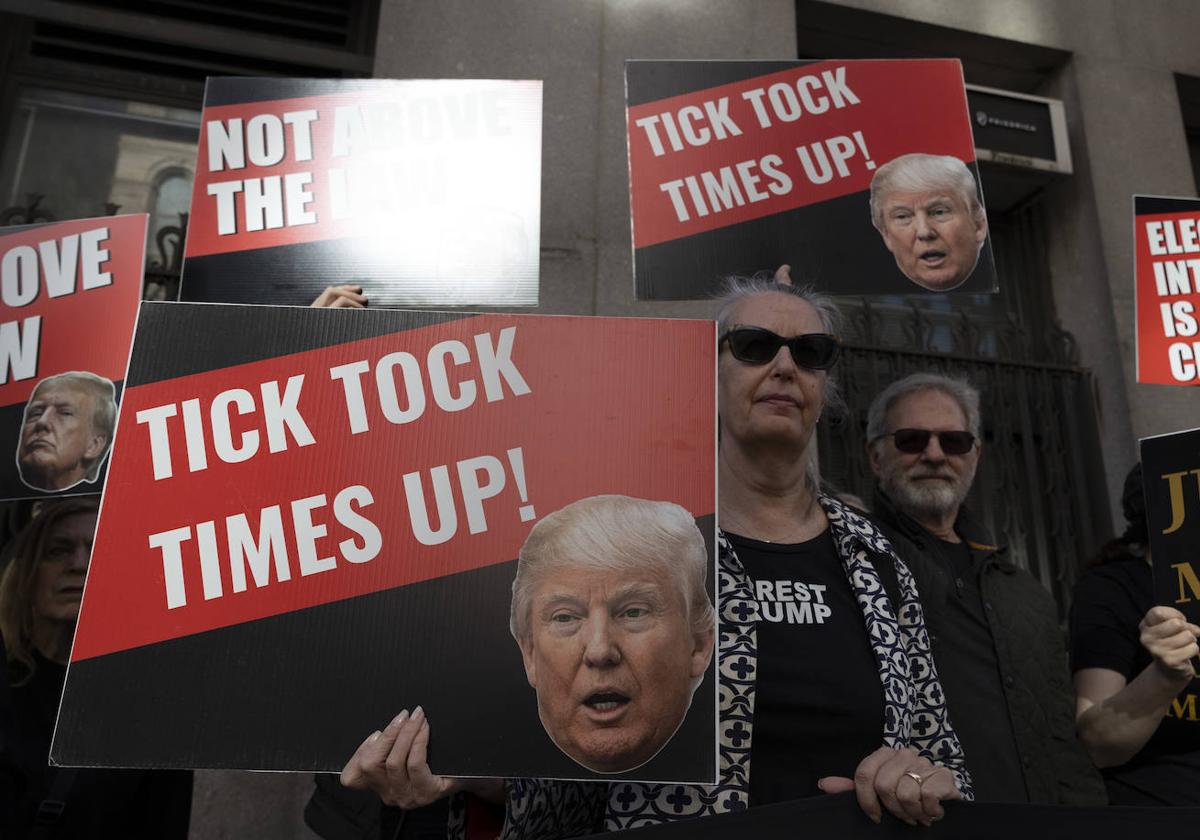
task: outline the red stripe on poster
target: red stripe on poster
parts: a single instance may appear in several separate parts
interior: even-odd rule
[[[876,167],[911,151],[952,155],[970,164],[975,156],[960,63],[956,60],[898,61],[832,61],[807,64],[791,69],[627,108],[634,248],[642,248],[867,190]]]
[[[1200,384],[1200,216],[1199,207],[1186,212],[1135,216],[1135,227],[1138,370],[1137,381],[1145,383],[1188,385]],[[1200,205],[1196,200],[1180,200],[1180,204]]]
[[[714,343],[712,322],[568,317],[483,315],[127,389],[73,655],[74,661],[512,560],[536,519],[580,497],[610,492],[673,501],[699,516],[714,513]]]
[[[123,379],[141,294],[143,259],[147,215],[139,214],[55,223],[0,233],[0,269],[3,279],[0,312],[0,407],[26,402],[37,382],[50,375],[77,370],[88,371],[114,381]]]

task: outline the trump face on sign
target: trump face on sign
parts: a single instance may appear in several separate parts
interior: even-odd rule
[[[653,758],[679,729],[714,651],[715,631],[714,610],[705,588],[709,554],[692,516],[676,504],[617,496],[597,496],[579,500],[551,514],[535,526],[520,552],[510,614],[510,628],[520,648],[528,682],[536,691],[539,716],[548,735],[561,750],[585,768],[606,774],[633,770]]]
[[[974,270],[987,235],[987,221],[973,174],[961,160],[950,155],[905,154],[878,168],[871,183],[870,202],[872,221],[901,272],[915,284],[934,292],[950,291],[965,282]]]
[[[51,376],[38,383],[25,407],[17,451],[17,464],[20,477],[25,484],[38,490],[53,491],[69,489],[82,482],[95,482],[111,445],[116,417],[115,390],[112,381],[91,373],[75,371]]]

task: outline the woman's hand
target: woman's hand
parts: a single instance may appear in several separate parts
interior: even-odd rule
[[[1200,627],[1190,623],[1179,610],[1164,606],[1155,606],[1150,609],[1139,624],[1140,642],[1151,655],[1161,674],[1169,679],[1182,683],[1195,677],[1196,673],[1191,661],[1200,651],[1197,639],[1200,635]]]
[[[845,777],[824,777],[817,784],[826,794],[856,790],[858,802],[868,817],[877,824],[881,818],[881,806],[909,825],[929,825],[945,816],[941,801],[961,799],[952,772],[946,768],[933,764],[911,748],[897,749],[882,747],[861,761],[852,780]]]
[[[358,789],[368,789],[376,793],[385,804],[410,809],[425,806],[460,791],[469,791],[492,802],[502,802],[504,795],[503,779],[463,779],[433,775],[427,762],[430,726],[420,705],[411,714],[405,709],[381,731],[374,732],[363,742],[341,772],[340,781],[345,786]]]
[[[363,289],[360,285],[347,285],[328,286],[313,302],[310,306],[318,308],[364,308],[368,302],[367,297],[362,294]]]

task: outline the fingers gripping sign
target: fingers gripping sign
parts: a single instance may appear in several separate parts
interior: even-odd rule
[[[1155,606],[1148,611],[1139,626],[1140,640],[1144,648],[1151,654],[1157,667],[1162,675],[1177,681],[1191,680],[1197,673],[1193,661],[1200,651],[1197,639],[1200,635],[1200,627],[1187,621],[1186,617],[1179,610],[1164,606]]]
[[[363,308],[367,306],[368,300],[364,294],[362,286],[351,284],[328,286],[309,306],[316,308]]]
[[[882,747],[859,762],[853,780],[845,777],[825,777],[819,781],[819,786],[826,794],[855,790],[860,807],[873,822],[880,822],[883,807],[896,817],[911,825],[929,825],[945,816],[941,801],[962,799],[949,770],[933,764],[910,748],[898,749]]]
[[[459,779],[434,775],[428,766],[427,755],[430,728],[422,708],[418,706],[411,714],[405,709],[381,732],[372,733],[360,746],[341,773],[341,783],[347,787],[372,790],[385,804],[410,809],[425,806],[464,788]]]

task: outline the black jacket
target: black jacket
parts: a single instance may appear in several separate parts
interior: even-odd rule
[[[997,545],[966,508],[961,508],[954,528],[970,549],[971,572],[977,576],[982,616],[995,656],[971,656],[962,642],[963,605],[956,609],[950,600],[962,595],[962,583],[945,557],[948,546],[904,513],[877,486],[871,515],[894,542],[897,553],[909,566],[917,582],[938,669],[946,688],[949,713],[963,743],[968,768],[974,773],[979,799],[990,799],[985,781],[990,771],[1011,776],[997,778],[997,789],[1019,790],[1022,782],[1029,802],[1043,804],[1106,805],[1107,798],[1101,778],[1076,738],[1074,719],[1075,697],[1068,670],[1063,633],[1052,596],[1027,572],[1008,560],[1006,547]],[[1006,710],[1008,721],[980,719],[990,709]],[[1003,755],[989,755],[988,743],[1003,745]],[[1010,725],[1015,750],[1009,749],[1003,734]],[[987,733],[978,738],[973,752],[970,732]]]

